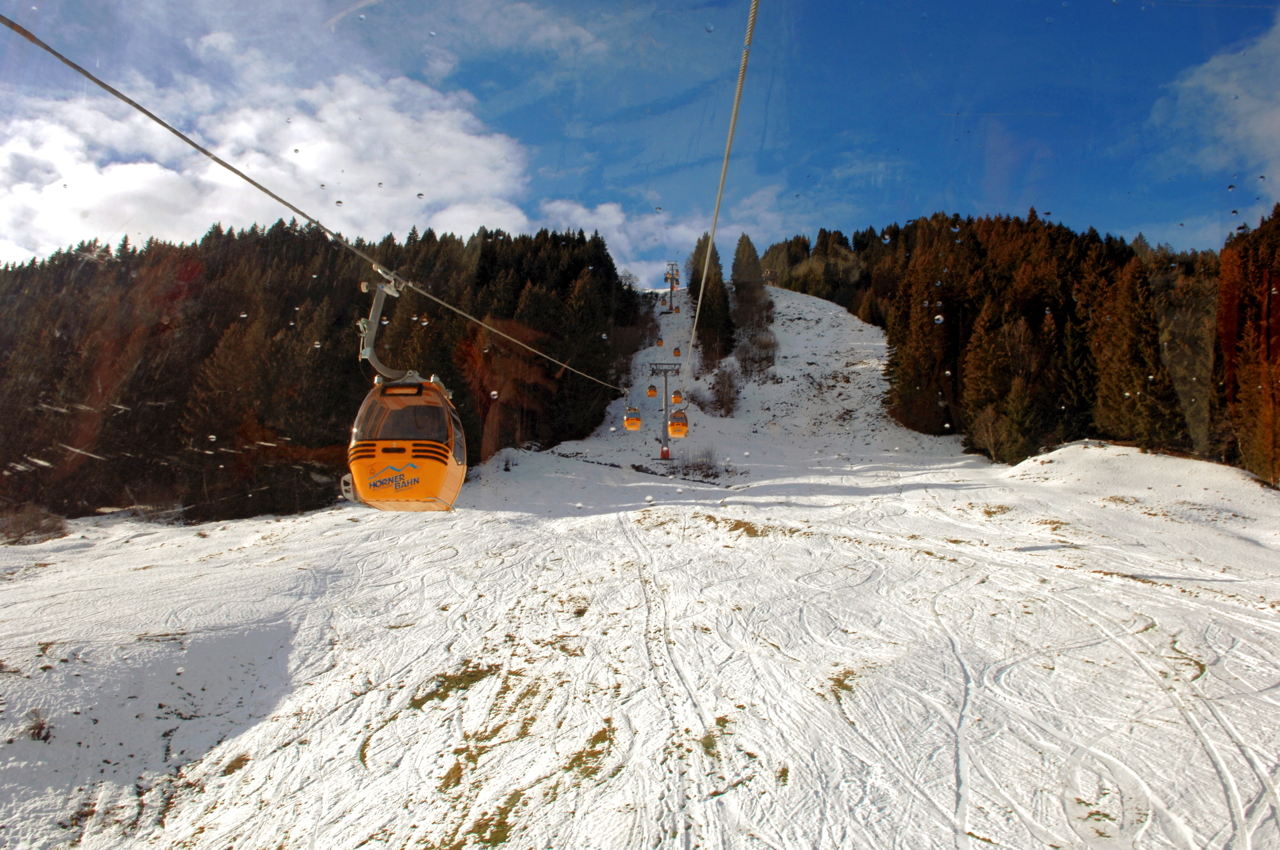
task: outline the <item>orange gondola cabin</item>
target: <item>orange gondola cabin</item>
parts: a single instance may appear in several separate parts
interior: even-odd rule
[[[682,411],[676,411],[671,413],[668,427],[671,438],[682,438],[686,437],[688,430],[688,420],[686,414]]]
[[[641,427],[641,417],[638,409],[634,407],[627,407],[624,419],[624,426],[627,431],[638,431]]]
[[[427,382],[411,372],[402,379],[377,383],[366,397],[357,416],[348,453],[350,476],[343,486],[352,488],[354,499],[381,510],[402,511],[435,511],[452,509],[467,472],[465,436],[459,417],[449,398],[450,394],[435,375]]]

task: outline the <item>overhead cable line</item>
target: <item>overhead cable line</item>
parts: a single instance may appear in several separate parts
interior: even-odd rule
[[[323,225],[320,221],[216,155],[144,107],[65,56],[14,21],[0,13],[0,23],[45,51],[113,96],[132,107],[217,164],[240,178],[322,231],[332,240],[367,262],[390,283],[397,296],[399,288],[409,288],[443,307],[501,337],[571,372],[603,386],[625,394],[626,390],[577,369],[544,353],[441,299],[417,284],[384,267],[370,255],[350,243],[338,233]]]
[[[696,336],[697,324],[705,294],[718,220],[736,126],[757,14],[758,0],[752,0],[749,12],[749,17],[738,77],[728,136],[724,156],[710,233],[704,259],[700,289],[692,327],[689,347],[690,357],[685,362],[681,383],[687,385]]]

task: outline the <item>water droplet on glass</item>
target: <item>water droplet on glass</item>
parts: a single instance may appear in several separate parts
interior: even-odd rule
[[[240,314],[240,318],[247,318],[247,312],[243,312]]]
[[[321,189],[325,189],[326,188],[326,184],[321,183],[320,186]]]
[[[942,302],[940,301],[936,301],[935,303],[935,307],[940,308],[942,307]]]
[[[1227,191],[1232,191],[1236,188],[1234,184],[1232,184],[1227,187]]]
[[[490,392],[490,398],[496,400],[498,397],[498,392],[495,390]]]
[[[292,321],[288,323],[290,327],[292,327],[296,325],[296,324],[297,323]]]
[[[1052,17],[1046,17],[1045,21],[1046,21],[1047,24],[1053,24],[1054,22],[1054,18]]]
[[[293,152],[295,153],[299,153],[299,149],[297,148],[295,148]]]
[[[319,341],[315,341],[317,342],[314,342],[313,347],[314,349],[318,349],[321,347],[321,343]]]
[[[934,324],[941,324],[944,320],[942,315],[935,315],[934,320]]]
[[[343,201],[339,200],[338,199],[335,203],[336,206],[341,206],[343,205]]]
[[[425,327],[429,324],[428,320],[424,319],[425,320],[422,320],[420,324]]]
[[[1045,309],[1045,315],[1047,316],[1052,315],[1052,311],[1051,308],[1047,307]]]
[[[1234,216],[1238,215],[1238,210],[1234,210],[1234,209],[1231,211],[1231,215]]]
[[[714,25],[711,23],[707,23],[705,26],[705,32],[710,33],[714,31]]]
[[[424,197],[424,193],[418,193],[417,196],[418,199],[423,199]]]
[[[946,370],[943,374],[947,377],[950,377],[952,374],[950,370]]]
[[[376,185],[380,188],[383,187],[384,183],[380,182]]]
[[[603,340],[607,340],[608,339],[608,335],[609,334],[605,333],[601,335],[601,339]]]
[[[359,20],[363,21],[367,18],[364,14],[360,14],[358,17]]]
[[[209,434],[207,439],[211,442],[216,442],[217,438],[216,435]]]
[[[890,236],[886,234],[882,238],[882,242],[885,244],[889,244],[891,240]]]
[[[429,36],[432,37],[436,37],[436,32],[434,31],[429,31]]]
[[[384,317],[381,320],[381,324],[385,326],[389,323],[389,319]]]

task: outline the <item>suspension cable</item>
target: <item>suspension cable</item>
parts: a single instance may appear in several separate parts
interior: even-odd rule
[[[705,253],[698,299],[693,322],[689,347],[690,357],[685,362],[681,377],[681,385],[687,385],[689,378],[689,370],[692,363],[698,320],[705,295],[711,258],[714,248],[718,220],[736,126],[757,14],[758,0],[752,0],[738,77],[729,130],[723,161],[710,233]]]
[[[23,27],[0,13],[0,23],[45,51],[110,94],[132,107],[197,151],[279,203],[320,230],[333,241],[372,265],[373,269],[393,283],[397,290],[402,287],[411,289],[467,320],[569,371],[610,389],[626,394],[626,390],[577,369],[542,352],[441,299],[417,284],[392,271],[386,269],[370,255],[355,246],[315,218],[222,159],[144,107],[65,56]]]

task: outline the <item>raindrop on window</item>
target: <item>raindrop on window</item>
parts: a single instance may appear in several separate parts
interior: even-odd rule
[[[211,442],[216,442],[217,438],[216,435],[209,434],[207,439]]]
[[[1051,308],[1047,307],[1045,309],[1045,316],[1052,315],[1052,311]]]
[[[294,151],[294,153],[299,153],[299,149],[297,148],[295,148]]]
[[[320,186],[321,189],[325,189],[326,188],[326,184],[321,183]]]
[[[240,318],[247,318],[247,312],[243,312],[240,314]]]
[[[607,340],[608,339],[608,335],[609,334],[605,333],[601,335],[601,339],[603,340]]]
[[[947,377],[950,377],[952,374],[950,370],[946,370],[943,374]]]
[[[1236,185],[1232,184],[1227,187],[1228,192],[1233,191],[1234,191]]]
[[[942,307],[942,302],[940,301],[936,301],[935,303],[935,307],[940,308]]]
[[[705,31],[708,33],[712,33],[714,30],[714,25],[711,23],[707,23],[705,26]]]
[[[434,31],[429,31],[429,36],[432,37],[436,37],[436,32]]]
[[[384,183],[380,182],[376,185],[380,188],[383,187]]]
[[[1238,210],[1234,210],[1234,209],[1231,211],[1231,215],[1234,216],[1238,215]]]
[[[418,199],[423,199],[424,197],[424,193],[418,193],[417,196]]]
[[[381,320],[381,324],[385,326],[389,323],[389,319],[385,317],[384,316]]]
[[[339,200],[338,199],[335,203],[336,206],[341,206],[343,205],[343,201]]]
[[[363,14],[361,14],[357,17],[360,21],[364,21],[367,17]]]
[[[296,324],[297,323],[292,321],[287,324],[291,327],[294,327]]]
[[[943,316],[939,314],[940,315],[935,315],[934,320],[934,324],[940,324],[944,322]]]
[[[499,394],[496,390],[490,392],[490,398],[495,400],[497,399]]]

